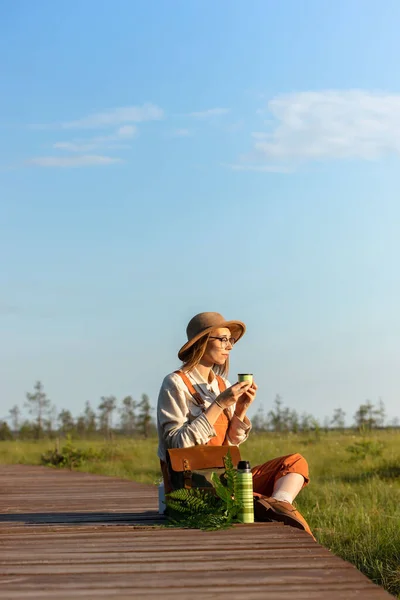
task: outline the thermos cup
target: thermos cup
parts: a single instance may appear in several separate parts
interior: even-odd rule
[[[253,487],[253,480],[249,461],[239,461],[237,468],[237,498],[242,504],[242,508],[238,516],[239,521],[243,523],[253,523],[254,521]]]

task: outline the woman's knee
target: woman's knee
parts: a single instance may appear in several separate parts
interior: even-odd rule
[[[304,465],[308,467],[308,463],[304,456],[299,453],[296,453],[292,455],[292,458],[294,462],[297,462]]]
[[[307,482],[309,478],[309,472],[308,463],[306,459],[299,453],[294,453],[294,454],[287,456],[282,466],[282,470],[286,471],[287,473],[292,472],[301,474]]]

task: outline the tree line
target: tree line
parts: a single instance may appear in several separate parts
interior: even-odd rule
[[[304,413],[300,414],[295,410],[285,406],[280,395],[276,395],[272,409],[266,413],[261,407],[252,419],[253,430],[258,431],[291,432],[295,433],[300,432],[316,431],[333,429],[342,430],[346,429],[346,412],[341,408],[336,408],[331,417],[327,417],[321,422],[312,415],[308,413]],[[353,427],[362,430],[369,430],[383,428],[387,425],[386,420],[386,410],[383,402],[380,398],[376,406],[369,400],[359,406],[353,417]],[[396,418],[391,421],[390,426],[395,427],[399,427],[400,423],[399,419]]]
[[[82,438],[102,437],[111,438],[115,435],[148,437],[157,433],[149,397],[143,393],[140,401],[135,401],[132,396],[126,396],[119,403],[115,396],[102,396],[96,410],[92,408],[90,402],[86,402],[83,413],[75,418],[68,409],[62,409],[59,413],[44,391],[44,387],[41,381],[36,381],[32,394],[27,392],[24,406],[32,417],[31,419],[21,419],[22,411],[17,404],[9,412],[9,424],[6,420],[0,421],[0,440],[17,438],[22,439],[40,439],[44,437],[70,436]],[[317,431],[333,429],[344,431],[346,414],[342,408],[336,408],[331,417],[326,417],[322,423],[308,412],[300,414],[295,410],[285,406],[281,397],[276,395],[272,409],[266,412],[261,407],[252,419],[253,431],[258,432],[272,431],[280,433]],[[368,400],[359,406],[353,417],[354,427],[361,430],[370,430],[386,427],[386,413],[384,404],[381,399],[376,406]],[[389,426],[400,427],[399,419],[394,418]]]
[[[31,419],[22,419],[22,411],[18,405],[13,406],[9,412],[10,425],[6,420],[0,421],[0,440],[12,439],[16,437],[20,439],[40,439],[46,437],[53,438],[60,435],[69,435],[82,438],[89,438],[99,436],[111,438],[115,435],[136,436],[141,436],[146,438],[155,433],[155,424],[151,414],[153,410],[147,394],[142,394],[140,401],[136,401],[130,396],[126,396],[119,403],[115,396],[102,396],[96,410],[92,408],[90,402],[86,402],[83,413],[75,419],[70,410],[62,409],[59,413],[56,407],[46,395],[42,381],[36,381],[32,394],[27,392],[24,407],[31,416]]]

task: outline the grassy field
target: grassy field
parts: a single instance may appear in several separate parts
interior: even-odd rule
[[[400,432],[381,431],[364,435],[347,432],[342,434],[331,432],[317,436],[298,435],[254,434],[241,448],[242,457],[251,461],[252,466],[280,455],[299,452],[303,454],[310,464],[311,483],[298,497],[297,506],[307,519],[318,541],[336,554],[353,563],[370,578],[400,599]],[[152,484],[157,484],[160,478],[159,464],[156,455],[156,439],[130,440],[123,439],[107,443],[99,441],[77,441],[73,444],[79,448],[94,449],[95,456],[81,465],[78,470],[121,477]],[[40,464],[41,453],[55,446],[52,441],[28,442],[0,442],[0,463]]]

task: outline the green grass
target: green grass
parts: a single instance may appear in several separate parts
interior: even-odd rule
[[[311,484],[301,492],[297,499],[297,506],[307,519],[318,541],[346,560],[351,562],[377,584],[382,585],[386,590],[400,598],[400,436],[399,432],[379,431],[365,437],[348,432],[341,434],[332,432],[316,437],[301,435],[254,434],[241,448],[242,457],[249,460],[253,466],[280,455],[301,452],[310,464]],[[83,463],[78,470],[126,478],[145,483],[156,484],[160,478],[159,462],[156,456],[156,439],[140,440],[118,439],[111,443],[96,441],[74,441],[76,447],[102,450],[102,459]],[[40,464],[41,453],[55,445],[52,441],[29,442],[0,442],[0,463]],[[345,450],[350,446],[352,451]]]
[[[105,456],[101,461],[96,460],[83,462],[81,466],[74,470],[130,479],[143,483],[158,484],[161,478],[159,460],[156,455],[157,449],[157,443],[155,439],[138,439],[132,440],[120,439],[112,442],[106,442],[98,440],[73,440],[74,446],[83,449],[93,449],[98,452],[102,451]],[[55,442],[50,440],[28,441],[16,441],[9,442],[0,442],[0,464],[26,464],[37,465],[41,463],[41,455],[47,450],[55,448]],[[60,439],[60,448],[66,441]]]
[[[363,438],[349,434],[328,434],[319,440],[305,440],[298,436],[281,440],[274,438],[268,440],[263,436],[254,436],[245,449],[246,456],[255,464],[262,462],[265,455],[271,456],[298,451],[306,457],[310,466],[311,484],[301,492],[297,499],[297,506],[307,519],[318,542],[327,547],[333,552],[352,563],[376,583],[383,586],[386,590],[400,598],[400,433],[380,432],[367,437],[376,444],[370,444],[371,450],[383,443],[381,456],[367,455],[363,460],[345,449],[360,443]]]

